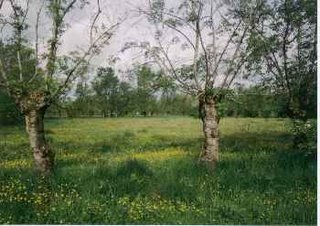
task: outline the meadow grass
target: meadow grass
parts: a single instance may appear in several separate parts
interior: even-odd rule
[[[75,224],[316,224],[316,160],[305,157],[301,152],[293,150],[291,146],[291,137],[287,130],[288,122],[282,119],[227,118],[220,121],[221,145],[221,159],[214,172],[197,162],[202,140],[201,124],[199,120],[185,117],[165,117],[159,118],[76,119],[60,120],[50,120],[46,122],[46,130],[50,144],[56,152],[56,172],[49,178],[38,178],[33,171],[32,157],[25,131],[20,127],[10,127],[0,128],[0,224],[35,224],[39,223],[64,224],[70,223]]]

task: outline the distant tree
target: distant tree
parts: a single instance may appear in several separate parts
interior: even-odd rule
[[[263,87],[255,86],[242,90],[241,91],[237,93],[238,96],[238,100],[241,104],[239,111],[240,114],[245,117],[269,117],[273,115],[277,115],[279,104],[275,97],[276,97],[274,93],[269,92],[268,90]]]
[[[134,111],[133,101],[134,93],[133,89],[130,85],[129,83],[122,81],[119,83],[119,87],[116,104],[117,106],[117,111],[119,116],[124,116]]]
[[[151,114],[155,104],[156,99],[153,95],[156,91],[158,87],[156,86],[155,85],[158,74],[154,72],[153,72],[151,68],[144,65],[143,66],[137,67],[136,70],[135,74],[137,81],[137,85],[135,98],[135,102],[136,110],[141,114],[145,116],[147,116],[147,114]]]
[[[115,74],[114,70],[110,67],[106,68],[100,67],[97,71],[97,75],[95,79],[92,83],[92,86],[94,91],[96,95],[96,98],[99,102],[102,111],[103,117],[111,116],[115,113],[117,112],[117,99],[119,91],[119,80]]]
[[[75,92],[75,96],[76,98],[74,102],[73,101],[74,110],[76,111],[75,115],[79,114],[82,115],[93,115],[96,107],[97,107],[94,100],[93,99],[93,91],[89,85],[86,81],[83,80],[78,82]]]
[[[172,97],[176,94],[177,88],[174,82],[174,80],[169,77],[167,77],[161,72],[159,72],[159,75],[157,79],[156,83],[158,87],[158,92],[160,92],[161,97],[165,99],[168,99]]]

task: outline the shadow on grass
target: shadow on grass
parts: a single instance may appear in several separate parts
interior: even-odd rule
[[[304,158],[302,154],[289,149],[290,135],[283,133],[237,133],[221,136],[221,159],[214,173],[202,165],[197,163],[196,157],[200,149],[201,138],[187,138],[174,139],[168,135],[155,135],[142,144],[138,140],[137,134],[129,132],[124,132],[113,135],[105,141],[88,144],[84,142],[73,143],[53,142],[54,147],[60,151],[56,155],[70,153],[76,157],[64,158],[58,160],[57,168],[49,183],[49,189],[54,190],[61,184],[76,184],[78,191],[85,200],[103,202],[123,197],[150,197],[158,194],[162,199],[176,202],[195,203],[206,211],[206,217],[198,218],[193,222],[185,223],[219,224],[243,224],[314,223],[316,218],[314,203],[305,204],[301,200],[298,206],[292,202],[301,191],[316,191],[316,163]],[[119,152],[162,150],[173,147],[194,153],[194,155],[187,155],[181,159],[172,158],[155,165],[146,161],[134,159],[124,159],[118,162],[109,161],[106,157],[110,156]],[[14,178],[21,178],[31,189],[38,179],[32,170],[0,169],[0,181],[10,180]],[[32,223],[38,210],[35,206],[26,206],[13,203],[6,213],[16,213],[16,223]],[[279,203],[279,209],[265,210],[269,207],[263,203],[269,199],[275,200]],[[68,219],[72,222],[85,222],[80,215],[75,215],[75,219]],[[7,208],[1,204],[0,210]],[[47,222],[40,219],[34,222]],[[34,178],[28,182],[25,178]],[[304,215],[310,218],[304,220]],[[29,216],[29,220],[22,216]],[[261,218],[266,213],[270,214]],[[111,223],[102,221],[100,223]]]
[[[222,150],[243,151],[254,150],[258,150],[262,147],[265,148],[270,147],[268,148],[272,149],[277,146],[280,149],[288,148],[291,145],[292,139],[290,134],[282,132],[264,133],[259,133],[246,132],[242,133],[235,133],[226,135],[222,135],[221,139],[220,139]]]
[[[140,141],[138,135],[134,133],[125,131],[127,132],[117,133],[105,139],[107,140],[93,143],[87,143],[84,141],[78,140],[78,142],[71,143],[65,142],[54,141],[52,145],[57,149],[66,152],[75,153],[81,151],[89,153],[95,153],[106,154],[110,153],[131,152],[137,152],[151,151],[155,150],[157,151],[169,148],[181,148],[185,150],[189,150],[200,149],[202,139],[198,138],[186,138],[174,139],[170,136],[160,135],[153,136],[144,141]]]

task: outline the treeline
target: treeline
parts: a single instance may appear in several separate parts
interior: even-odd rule
[[[265,118],[272,117],[277,117],[281,118],[288,117],[288,102],[285,96],[280,93],[273,92],[270,88],[265,87],[257,85],[252,87],[233,90],[226,90],[226,95],[224,99],[218,104],[218,111],[221,116],[240,117],[261,117]],[[310,107],[307,112],[310,118],[316,118],[316,100],[310,104]]]
[[[85,82],[79,82],[73,99],[67,98],[51,108],[46,117],[125,117],[167,115],[186,115],[198,117],[198,102],[196,98],[182,93],[177,89],[172,81],[162,75],[161,72],[155,72],[145,66],[137,67],[134,73],[135,84],[119,80],[112,68],[99,68],[96,76],[93,81],[89,84]],[[224,97],[217,107],[221,117],[288,117],[288,110],[287,101],[284,95],[274,92],[269,87],[256,85],[248,88],[241,88],[224,90]],[[310,118],[316,118],[316,100],[311,102],[307,113]]]
[[[64,97],[50,107],[46,114],[47,118],[97,117],[143,117],[173,115],[178,115],[198,117],[198,102],[196,98],[180,92],[171,80],[166,77],[162,76],[161,72],[155,72],[150,68],[142,65],[134,70],[132,81],[129,82],[120,80],[113,69],[109,67],[105,68],[98,68],[97,72],[91,82],[84,80],[79,81],[73,95]],[[217,106],[219,115],[223,117],[288,117],[288,111],[287,101],[283,95],[275,93],[269,87],[256,85],[248,88],[242,88],[223,90],[224,97]],[[1,125],[24,122],[13,102],[8,98],[4,92],[0,93],[0,121]],[[316,99],[310,103],[308,114],[310,118],[316,118]]]
[[[179,93],[173,82],[166,77],[162,76],[161,72],[154,72],[151,68],[144,66],[136,68],[131,82],[124,81],[120,81],[112,68],[98,68],[97,73],[92,82],[88,83],[84,81],[80,81],[77,85],[74,96],[70,98],[65,98],[50,108],[46,117],[113,117],[136,116],[174,115],[197,115],[197,101],[191,96]]]
[[[178,91],[173,82],[162,76],[160,72],[154,72],[146,66],[136,68],[134,75],[135,82],[120,81],[112,68],[99,68],[95,77],[89,84],[87,81],[80,81],[77,85],[74,95],[62,98],[55,104],[50,107],[46,115],[47,118],[94,117],[126,117],[178,115],[191,116],[198,117],[198,103],[196,98],[182,93]],[[273,93],[269,88],[258,86],[254,86],[248,88],[224,90],[224,98],[218,105],[218,111],[221,117],[287,117],[287,102],[281,94]],[[3,125],[23,121],[19,115],[18,111],[12,101],[2,92],[0,95],[0,123]],[[309,116],[315,118],[316,116],[316,100],[310,106]]]

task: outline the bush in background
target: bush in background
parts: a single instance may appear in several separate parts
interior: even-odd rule
[[[297,120],[293,122],[293,126],[292,130],[293,136],[293,143],[295,148],[301,151],[305,152],[305,155],[310,156],[316,156],[317,148],[317,120],[313,119],[314,120],[300,121]]]

